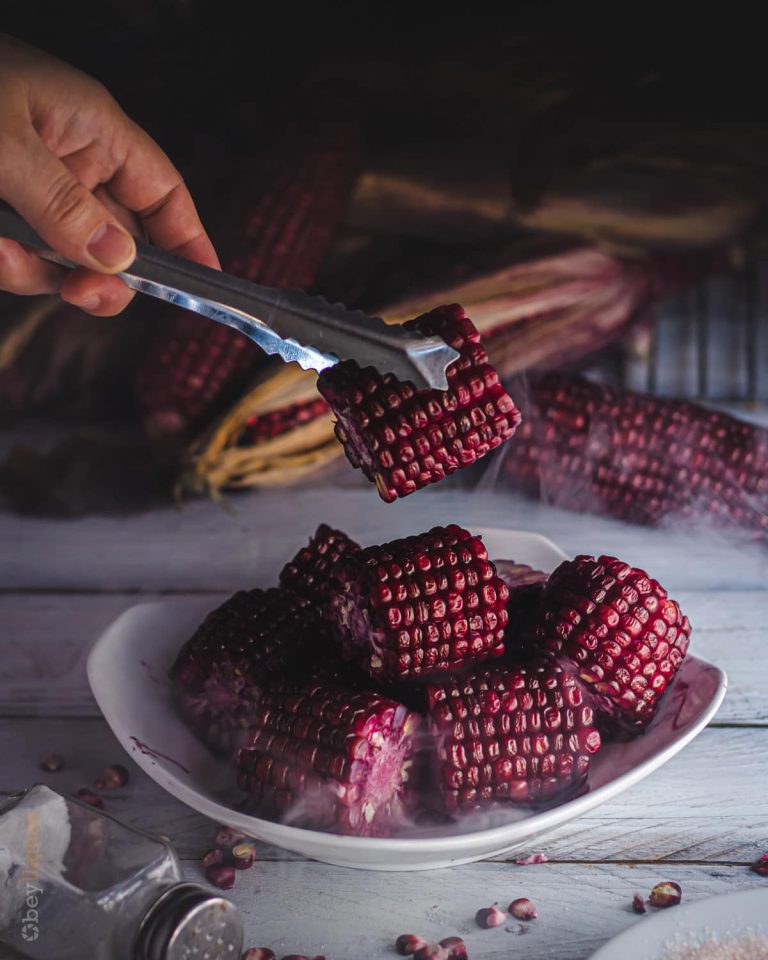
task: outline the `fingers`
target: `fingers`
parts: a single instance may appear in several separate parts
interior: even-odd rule
[[[13,241],[0,239],[0,289],[20,295],[33,295],[59,292],[64,300],[96,316],[114,316],[123,310],[133,298],[134,292],[119,278],[97,273],[84,269],[68,271],[40,259]]]
[[[61,280],[60,293],[64,300],[95,316],[103,317],[114,316],[121,312],[131,301],[136,293],[117,277],[100,274],[81,268],[70,272]]]
[[[130,125],[128,146],[123,164],[109,183],[110,193],[120,204],[137,213],[150,240],[164,249],[214,268],[221,267],[212,244],[201,222],[191,197],[180,175],[168,158],[152,139],[131,121]]]
[[[0,289],[17,294],[29,295],[58,292],[63,270],[29,253],[20,245],[12,241],[0,238]]]
[[[112,125],[111,146],[96,139],[58,157],[21,113],[14,114],[13,122],[5,125],[0,152],[0,198],[10,203],[55,251],[83,267],[68,274],[28,253],[18,244],[0,240],[0,288],[19,293],[61,292],[62,298],[97,316],[111,316],[121,311],[135,294],[112,274],[127,268],[137,253],[132,233],[148,237],[155,244],[183,256],[218,269],[219,261],[180,175],[153,140],[116,108],[109,117]]]
[[[62,279],[60,293],[64,300],[93,315],[100,316],[114,316],[122,311],[134,298],[135,292],[118,278],[83,269],[79,269],[69,273]],[[143,233],[141,225],[136,216],[115,201],[104,186],[98,185],[93,192],[96,197],[133,236],[139,236]],[[64,158],[64,162],[72,170],[71,158]]]
[[[0,35],[0,198],[17,210],[56,252],[81,266],[68,274],[28,253],[21,245],[0,239],[0,287],[18,293],[60,292],[66,300],[102,317],[118,313],[134,295],[114,274],[126,269],[137,255],[133,235],[147,237],[157,245],[216,268],[219,262],[181,177],[154,141],[127,117],[102,87],[66,65]]]
[[[67,258],[98,272],[113,273],[126,268],[135,257],[135,243],[130,234],[83,183],[78,180],[61,160],[51,153],[32,129],[10,143],[0,159],[0,196],[7,201],[21,214],[52,248]]]
[[[111,194],[106,186],[99,184],[93,191],[94,195],[115,218],[134,238],[147,239],[143,225],[137,216],[117,201]]]
[[[199,218],[190,195],[180,176],[164,153],[141,129],[124,118],[128,128],[127,148],[122,164],[106,186],[96,186],[94,195],[114,217],[135,235],[143,235],[158,245],[177,254],[215,268],[219,268],[219,261]],[[64,299],[97,316],[112,316],[124,309],[134,296],[133,292],[119,280],[79,269],[65,278],[61,286],[61,294]],[[80,178],[84,172],[77,168],[83,157],[64,158],[65,164]]]

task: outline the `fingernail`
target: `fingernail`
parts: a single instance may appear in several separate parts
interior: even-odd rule
[[[135,256],[135,244],[133,238],[125,231],[110,223],[100,225],[93,234],[87,246],[88,253],[104,267],[111,270],[116,270],[126,267]]]

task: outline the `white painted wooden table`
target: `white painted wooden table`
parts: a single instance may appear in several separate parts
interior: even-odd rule
[[[334,868],[263,848],[256,868],[240,875],[232,896],[245,912],[249,945],[271,945],[278,953],[322,953],[331,960],[394,957],[392,942],[401,932],[417,932],[431,939],[457,934],[465,937],[473,960],[500,958],[584,958],[627,925],[643,921],[629,911],[631,895],[667,878],[681,883],[686,900],[764,884],[746,865],[768,846],[768,550],[709,536],[658,533],[539,506],[515,497],[450,488],[425,492],[390,507],[379,502],[372,490],[348,481],[345,488],[246,495],[233,501],[234,513],[206,501],[130,518],[100,518],[55,522],[0,515],[0,791],[14,791],[42,778],[68,791],[89,784],[108,763],[127,762],[133,775],[128,788],[108,797],[108,810],[126,821],[169,836],[183,858],[189,878],[202,879],[198,861],[210,845],[214,826],[166,795],[127,761],[89,696],[83,665],[90,643],[117,614],[142,598],[172,592],[184,602],[210,592],[211,603],[236,588],[268,583],[274,575],[265,555],[290,554],[322,519],[372,541],[454,520],[471,527],[498,525],[540,531],[571,552],[609,552],[650,570],[680,602],[694,625],[693,650],[727,669],[730,692],[715,722],[675,760],[623,796],[539,842],[548,864],[522,867],[502,859],[430,873],[376,874]],[[517,934],[518,925],[482,932],[471,920],[478,907],[524,895],[537,902],[540,918]],[[68,766],[56,775],[42,775],[37,762],[49,750],[63,754]]]

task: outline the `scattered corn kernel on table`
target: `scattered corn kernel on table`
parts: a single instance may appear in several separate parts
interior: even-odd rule
[[[465,938],[472,960],[507,957],[583,959],[621,930],[644,919],[630,912],[633,892],[647,893],[661,879],[680,883],[686,900],[768,884],[747,866],[768,848],[768,636],[768,550],[730,542],[721,536],[647,531],[611,521],[570,514],[496,492],[469,492],[448,484],[388,507],[352,477],[346,487],[247,494],[232,500],[232,512],[205,500],[127,518],[92,517],[74,521],[38,520],[0,514],[0,711],[0,792],[11,792],[41,779],[70,792],[89,785],[108,764],[124,761],[132,773],[129,786],[108,795],[107,810],[127,822],[171,837],[190,879],[203,880],[199,861],[211,845],[214,825],[169,796],[128,761],[92,701],[85,675],[85,659],[91,643],[116,615],[139,601],[169,593],[188,603],[210,594],[211,606],[234,589],[267,583],[276,571],[262,568],[265,541],[288,558],[322,519],[372,542],[389,538],[392,520],[415,531],[452,520],[473,527],[501,526],[541,532],[569,552],[611,553],[651,571],[681,604],[693,623],[692,651],[721,665],[729,673],[729,692],[716,721],[671,762],[625,794],[544,838],[528,851],[454,869],[417,873],[366,873],[327,866],[262,846],[254,869],[239,874],[231,895],[246,915],[247,946],[269,945],[278,953],[322,954],[332,960],[394,957],[393,943],[399,933],[417,933],[431,940],[457,934]],[[540,912],[538,920],[480,931],[472,919],[477,908],[526,896]],[[56,774],[42,774],[38,761],[52,750],[65,757],[66,767]],[[514,860],[535,850],[546,852],[549,863],[518,866]]]

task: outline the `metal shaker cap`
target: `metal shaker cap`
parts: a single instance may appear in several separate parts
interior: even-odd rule
[[[239,960],[242,951],[244,935],[242,918],[237,907],[227,900],[195,884],[179,884],[166,891],[147,912],[141,924],[134,951],[135,960]]]

